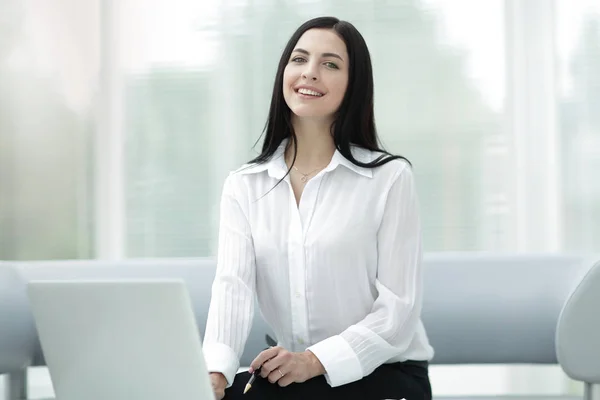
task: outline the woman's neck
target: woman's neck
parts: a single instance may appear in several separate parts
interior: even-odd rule
[[[297,140],[297,153],[296,160],[294,165],[300,169],[312,169],[324,167],[328,165],[335,151],[335,145],[330,130],[331,123],[323,120],[307,119],[301,119],[296,117],[292,121]],[[294,142],[290,139],[288,148],[286,152],[286,163],[290,166],[294,156]]]

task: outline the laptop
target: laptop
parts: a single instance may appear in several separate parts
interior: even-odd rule
[[[31,281],[28,285],[28,294],[41,345],[53,385],[57,400],[215,400],[203,357],[201,341],[188,293],[183,282],[175,280],[121,280],[117,281]]]

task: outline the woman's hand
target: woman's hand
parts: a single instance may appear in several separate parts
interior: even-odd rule
[[[215,396],[217,400],[223,399],[225,395],[225,389],[227,385],[227,381],[223,374],[216,372],[210,372],[210,378]]]
[[[261,367],[260,375],[264,378],[266,378],[272,383],[276,383],[280,386],[285,387],[292,383],[302,383],[314,377],[324,374],[325,370],[323,366],[316,356],[311,351],[299,352],[290,352],[280,346],[276,346],[263,351],[254,359],[250,366],[249,374]]]

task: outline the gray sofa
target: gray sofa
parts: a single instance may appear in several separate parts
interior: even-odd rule
[[[425,294],[423,320],[436,353],[432,364],[559,364],[568,376],[585,384],[585,399],[600,400],[600,312],[595,309],[600,302],[600,257],[588,258],[566,255],[461,253],[425,255]],[[25,291],[27,281],[45,279],[166,278],[182,278],[186,283],[192,300],[199,329],[203,334],[215,265],[213,259],[150,259],[114,261],[90,260],[34,262],[0,262],[0,374],[7,374],[6,400],[27,399],[26,367],[45,365]],[[257,312],[252,330],[241,363],[246,366],[265,345],[265,334],[273,334]]]

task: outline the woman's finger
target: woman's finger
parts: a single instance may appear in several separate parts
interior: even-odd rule
[[[265,378],[269,377],[274,370],[283,368],[287,361],[289,357],[286,356],[287,351],[283,350],[278,355],[264,363],[261,368],[261,377]]]
[[[295,382],[295,380],[292,374],[284,374],[284,376],[280,378],[277,382],[278,385],[282,387],[285,387],[290,385],[290,384]]]
[[[271,371],[268,377],[269,382],[273,383],[273,384],[277,382],[281,379],[285,377],[286,373],[282,370],[283,366],[282,367],[278,367]]]
[[[251,374],[256,370],[262,366],[265,362],[275,357],[284,348],[278,347],[273,347],[265,350],[260,353],[252,362],[248,371]]]

